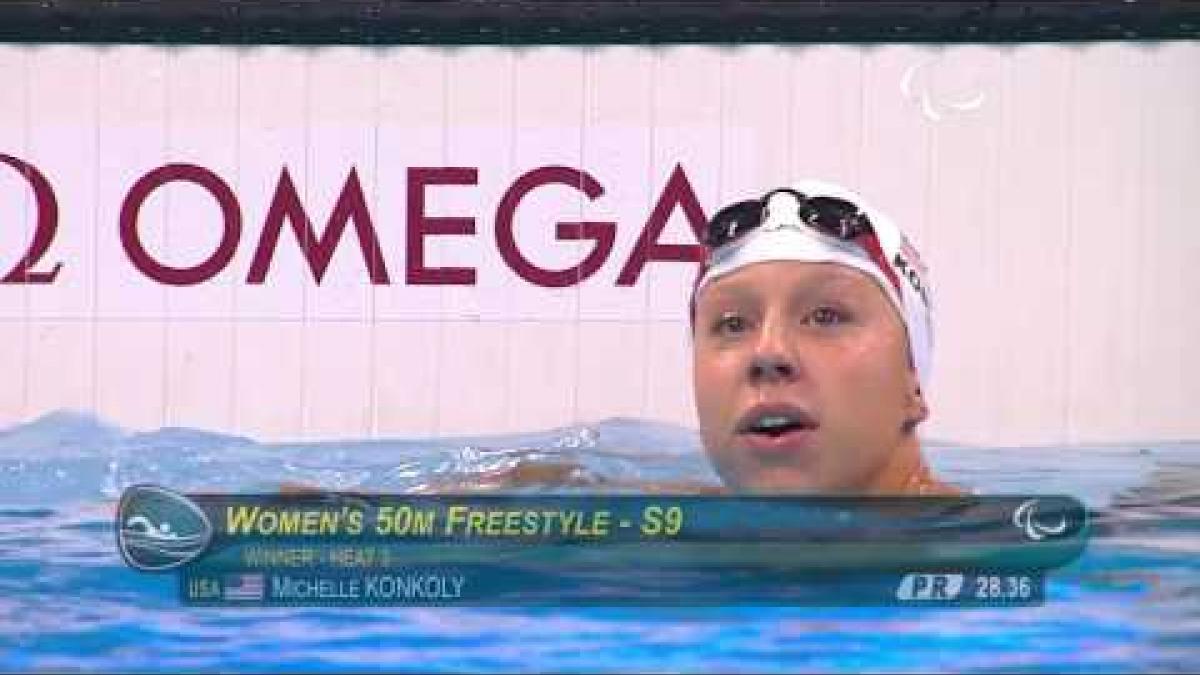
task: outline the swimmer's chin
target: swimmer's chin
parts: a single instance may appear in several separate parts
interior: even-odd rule
[[[970,492],[952,484],[938,481],[916,487],[894,489],[857,486],[832,486],[812,484],[803,484],[792,481],[758,482],[734,484],[726,483],[725,494],[738,495],[762,495],[858,497],[873,497],[944,496],[962,496]]]
[[[793,475],[765,474],[734,476],[723,474],[722,479],[730,494],[757,495],[818,495],[845,492],[823,484],[809,475]]]
[[[924,489],[890,489],[858,483],[846,483],[806,473],[765,472],[741,477],[723,477],[730,492],[734,494],[753,495],[824,496],[846,497],[865,496],[900,496],[922,494],[956,494],[952,486],[939,483],[926,485]]]

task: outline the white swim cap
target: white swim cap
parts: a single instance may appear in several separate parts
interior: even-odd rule
[[[836,263],[857,269],[874,279],[896,308],[906,328],[910,352],[922,389],[927,389],[932,366],[933,331],[930,292],[927,270],[918,253],[902,232],[888,216],[865,203],[859,195],[839,185],[815,180],[804,180],[787,187],[807,197],[833,197],[852,203],[870,222],[876,237],[851,242],[817,231],[800,220],[800,203],[795,195],[786,190],[771,193],[762,224],[712,251],[696,284],[693,299],[706,284],[746,266],[761,262],[787,260],[803,262]],[[874,243],[877,239],[879,251],[868,250]]]

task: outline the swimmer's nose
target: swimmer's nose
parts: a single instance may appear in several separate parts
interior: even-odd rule
[[[764,323],[755,345],[755,349],[749,361],[748,374],[752,383],[769,383],[790,381],[795,378],[799,367],[789,349],[782,322],[769,320]]]
[[[795,377],[795,366],[783,356],[775,354],[756,354],[751,361],[750,370],[750,380],[761,383],[789,381]]]

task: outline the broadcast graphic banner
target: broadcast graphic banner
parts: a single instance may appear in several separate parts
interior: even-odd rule
[[[127,564],[147,572],[179,570],[181,600],[199,605],[408,604],[566,605],[577,604],[715,605],[720,604],[834,604],[867,605],[918,603],[964,606],[1041,603],[1043,573],[1074,561],[1084,550],[1088,527],[1086,509],[1073,498],[1050,496],[907,498],[477,495],[399,496],[317,493],[302,495],[180,495],[156,486],[137,486],[125,491],[119,510],[118,540]]]

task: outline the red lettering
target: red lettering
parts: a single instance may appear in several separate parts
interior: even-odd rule
[[[316,282],[320,284],[349,221],[353,219],[360,249],[373,284],[386,285],[390,280],[356,169],[352,168],[321,235],[317,235],[299,197],[288,170],[284,167],[264,224],[264,228],[249,271],[248,283],[263,284],[269,269],[285,218],[289,221]]]
[[[14,268],[0,280],[3,284],[49,284],[55,280],[63,265],[60,261],[48,272],[36,272],[32,270],[45,254],[55,237],[58,221],[58,207],[53,190],[49,182],[33,165],[11,156],[0,153],[0,162],[11,166],[25,178],[33,191],[37,208],[37,220],[33,239],[28,249]]]
[[[468,217],[434,217],[425,215],[425,187],[432,185],[477,185],[478,169],[474,167],[409,167],[407,178],[406,283],[416,285],[474,285],[476,280],[476,269],[460,267],[429,268],[425,266],[424,238],[431,235],[473,235],[475,231],[475,220]]]
[[[529,282],[540,286],[554,288],[570,286],[589,278],[603,265],[615,242],[616,225],[611,222],[556,222],[556,239],[574,241],[589,239],[595,241],[596,245],[580,264],[563,270],[548,270],[534,265],[521,254],[515,239],[513,219],[516,208],[527,193],[542,185],[559,184],[574,187],[584,193],[593,201],[603,194],[603,187],[590,175],[572,168],[560,166],[547,166],[532,170],[522,176],[507,190],[498,206],[496,218],[496,236],[498,249],[502,257],[512,270]]]
[[[691,185],[680,165],[676,165],[645,226],[617,280],[617,285],[630,286],[636,284],[646,263],[652,260],[702,263],[704,257],[703,246],[698,243],[703,234],[707,219]],[[684,214],[697,238],[697,243],[687,244],[660,244],[658,239],[666,225],[671,214],[677,207],[682,207]]]
[[[126,196],[120,212],[120,238],[129,259],[145,275],[159,282],[176,286],[192,285],[206,281],[219,273],[228,264],[235,252],[241,234],[241,213],[235,195],[222,179],[206,168],[189,164],[169,164],[153,170],[137,181]],[[152,192],[165,184],[177,181],[190,182],[202,187],[215,197],[223,213],[223,230],[220,244],[210,257],[198,265],[190,268],[178,268],[164,265],[151,257],[140,241],[137,222],[141,207]]]
[[[227,184],[211,170],[191,164],[175,163],[159,167],[142,176],[132,187],[121,205],[119,229],[122,244],[131,263],[149,278],[168,285],[185,286],[206,282],[224,270],[234,255],[241,236],[242,216],[237,198]],[[264,284],[287,220],[316,282],[320,284],[351,220],[372,284],[388,285],[391,280],[357,171],[352,167],[322,231],[317,233],[286,166],[282,169],[247,276],[247,283]],[[515,231],[516,212],[525,198],[541,186],[560,185],[576,189],[593,202],[605,194],[604,186],[586,170],[551,164],[524,173],[507,188],[495,209],[496,249],[509,268],[528,283],[547,288],[569,287],[590,278],[605,264],[614,247],[618,224],[607,221],[555,221],[555,236],[558,241],[591,241],[592,247],[575,266],[552,270],[535,264],[520,250]],[[217,201],[222,213],[221,242],[205,261],[190,267],[172,267],[153,258],[141,241],[138,222],[141,208],[154,191],[172,182],[188,182],[202,187]],[[429,267],[426,263],[426,237],[477,234],[474,216],[433,216],[426,213],[427,189],[433,186],[477,186],[478,167],[409,167],[407,174],[405,282],[414,285],[475,285],[478,271],[471,267]],[[707,219],[682,165],[675,165],[615,282],[620,286],[635,286],[649,261],[702,263],[704,251],[699,242]],[[58,263],[48,272],[32,271],[53,243],[58,221],[58,207],[51,185],[35,167],[17,158],[0,154],[0,162],[20,172],[34,191],[38,210],[36,229],[27,253],[0,283],[52,283],[64,264]],[[685,243],[661,243],[664,228],[679,208],[697,238]]]

